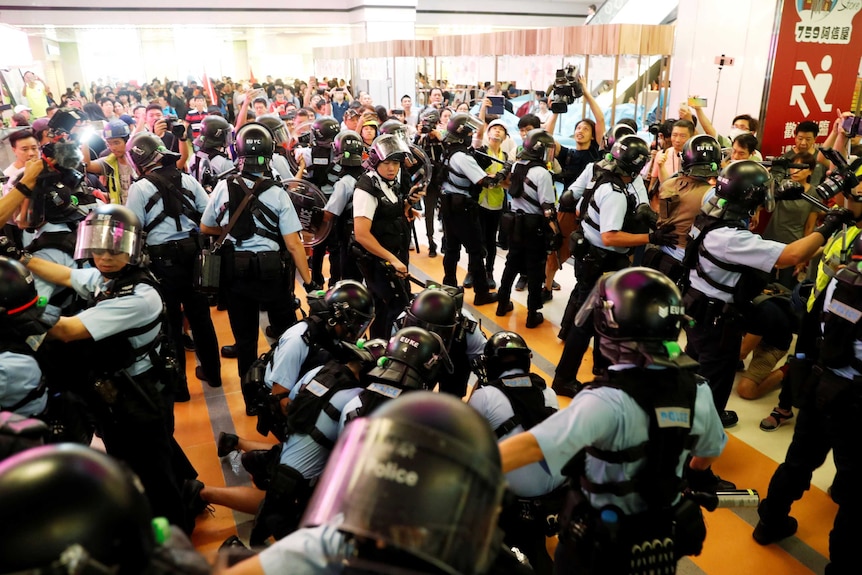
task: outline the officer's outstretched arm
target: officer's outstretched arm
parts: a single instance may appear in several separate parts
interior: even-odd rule
[[[308,260],[306,255],[305,248],[300,239],[300,236],[296,233],[283,236],[286,247],[291,256],[302,279],[305,284],[311,282],[311,274],[308,265]]]
[[[602,242],[605,246],[612,247],[634,247],[647,244],[649,241],[649,234],[636,234],[620,231],[611,231],[601,233]]]
[[[702,471],[707,469],[719,458],[715,457],[703,457],[693,456],[689,462],[689,466],[691,469],[698,470]]]
[[[511,471],[543,460],[544,455],[534,435],[528,432],[523,432],[500,442],[499,446],[501,457],[503,474]]]
[[[77,317],[60,317],[58,321],[48,332],[49,337],[66,342],[87,339],[91,339],[92,336],[81,320]]]
[[[57,285],[67,287],[71,287],[71,269],[66,266],[39,258],[31,258],[26,265],[33,273],[48,282]]]

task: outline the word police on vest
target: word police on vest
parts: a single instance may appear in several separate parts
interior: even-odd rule
[[[383,479],[412,487],[418,483],[419,477],[418,473],[414,471],[399,467],[395,462],[389,461],[384,463],[374,459],[370,459],[365,467],[365,471],[380,479]]]
[[[688,428],[691,426],[690,421],[690,409],[678,407],[661,407],[656,409],[658,425],[662,428],[677,427]]]

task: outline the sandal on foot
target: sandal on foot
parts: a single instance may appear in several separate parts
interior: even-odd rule
[[[791,410],[789,414],[783,414],[778,408],[774,408],[768,417],[763,419],[760,423],[760,429],[764,431],[773,431],[777,429],[785,422],[793,417],[793,413]]]

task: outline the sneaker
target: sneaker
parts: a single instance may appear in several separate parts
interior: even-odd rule
[[[498,293],[486,293],[484,294],[478,294],[474,296],[473,305],[478,306],[486,305],[492,303],[496,303],[498,300]]]
[[[195,343],[193,339],[189,333],[184,332],[181,337],[184,349],[187,351],[195,351],[196,347],[195,348]]]
[[[547,290],[543,289],[542,291],[541,298],[543,302],[550,302],[553,298],[553,293],[551,290]]]
[[[495,289],[497,288],[497,284],[494,278],[493,274],[494,273],[489,271],[487,274],[487,281],[489,289]]]
[[[697,470],[693,469],[686,463],[684,475],[688,483],[689,487],[692,491],[714,493],[718,491],[726,491],[736,489],[736,485],[730,481],[724,480],[719,476],[713,472],[711,466],[704,470]]]
[[[557,282],[555,280],[553,281],[552,282],[552,290],[557,291],[561,290],[561,285]]]
[[[736,411],[726,410],[719,414],[721,422],[724,428],[729,428],[735,426],[739,420]]]
[[[767,524],[760,520],[753,531],[752,536],[757,543],[765,546],[782,540],[795,534],[798,528],[798,522],[794,517],[787,516],[780,521],[776,521],[767,525]]]
[[[220,432],[217,442],[217,453],[219,457],[224,457],[237,450],[238,448],[238,441],[239,439],[237,435],[223,432]]]
[[[561,382],[555,382],[552,386],[552,390],[559,396],[573,398],[584,386],[577,380],[572,381]]]
[[[222,346],[220,351],[223,358],[238,358],[238,351],[235,343],[231,345]]]
[[[780,427],[785,422],[791,419],[794,415],[791,409],[788,415],[784,413],[777,407],[772,410],[769,416],[760,421],[760,429],[767,432],[774,431]]]
[[[539,326],[544,322],[544,318],[542,312],[529,312],[527,317],[526,324],[526,328],[531,329]]]
[[[513,302],[509,301],[504,305],[503,302],[498,301],[498,305],[495,314],[498,317],[502,317],[513,311],[514,307]]]
[[[515,290],[520,292],[525,290],[527,286],[527,277],[524,275],[520,275],[515,285]]]
[[[473,287],[473,279],[472,274],[468,272],[464,280],[463,285],[464,289],[469,289]]]

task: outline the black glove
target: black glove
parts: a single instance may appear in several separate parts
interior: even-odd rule
[[[678,237],[673,224],[665,224],[665,225],[649,234],[649,243],[659,246],[668,246],[676,244]]]
[[[822,234],[825,240],[829,240],[833,234],[845,225],[855,225],[856,221],[855,215],[849,210],[845,208],[833,208],[826,213],[822,224],[813,230]]]
[[[312,229],[316,229],[320,228],[324,221],[324,210],[318,207],[313,207],[311,212],[311,216],[309,220],[310,225]]]
[[[642,223],[648,226],[651,230],[655,230],[656,228],[658,218],[658,214],[654,211],[652,209],[648,203],[644,203],[637,206],[636,216]]]
[[[9,259],[20,260],[23,254],[22,250],[17,247],[13,241],[6,236],[0,236],[0,255],[9,258]]]
[[[801,198],[804,193],[804,188],[802,184],[793,180],[784,180],[775,192],[775,200],[777,201],[796,200]]]
[[[312,293],[323,288],[317,284],[313,281],[305,282],[303,283],[303,287],[307,293]]]

